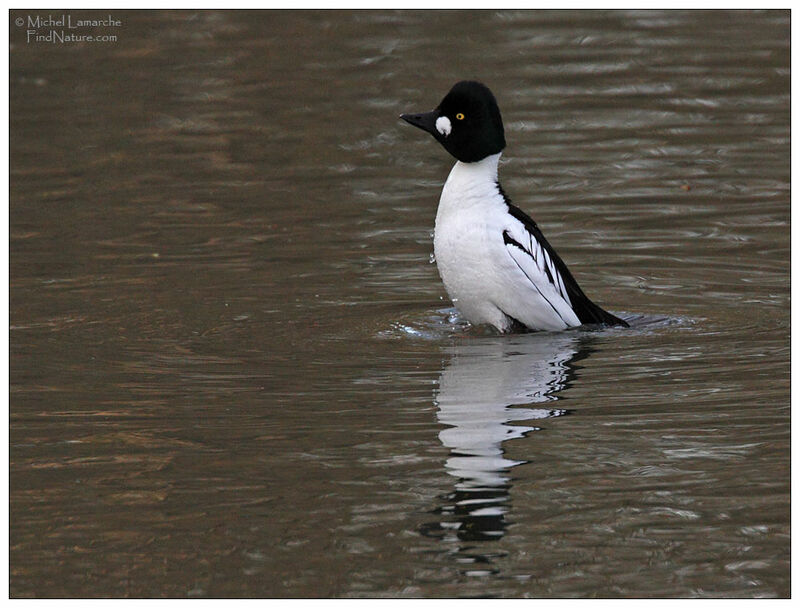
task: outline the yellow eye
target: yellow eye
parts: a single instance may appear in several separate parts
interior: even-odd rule
[[[463,120],[465,117],[463,113],[459,113],[457,114],[456,115],[456,119],[459,120]]]

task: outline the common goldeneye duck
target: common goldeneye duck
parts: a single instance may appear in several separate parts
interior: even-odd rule
[[[457,160],[444,185],[437,212],[434,235],[434,254],[439,272],[447,292],[457,309],[473,324],[490,324],[503,333],[522,327],[534,330],[560,330],[585,324],[628,325],[625,321],[602,309],[585,295],[564,263],[529,216],[511,203],[498,182],[498,164],[505,142],[502,119],[495,97],[486,86],[478,82],[464,81],[456,83],[435,110],[426,113],[402,114],[400,118],[432,135]]]

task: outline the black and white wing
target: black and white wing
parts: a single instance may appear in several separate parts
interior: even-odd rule
[[[567,326],[576,326],[582,324],[596,324],[600,323],[627,326],[626,322],[607,312],[595,304],[585,295],[565,264],[545,238],[534,221],[521,210],[507,201],[509,212],[513,219],[503,232],[503,239],[507,252],[514,262]]]
[[[526,300],[508,302],[506,313],[527,325],[556,328],[560,326],[564,328],[577,326],[581,323],[574,311],[563,279],[556,267],[551,255],[538,239],[520,221],[510,217],[502,233],[506,253],[525,277],[527,286],[534,288],[534,293],[529,296],[522,295]]]

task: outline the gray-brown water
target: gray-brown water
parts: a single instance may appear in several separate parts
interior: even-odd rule
[[[786,597],[790,591],[790,344],[790,41],[789,12],[110,12],[122,24],[76,30],[119,37],[103,43],[29,41],[15,19],[48,14],[16,11],[11,14],[10,400],[10,589],[13,597],[133,596],[138,597],[565,597]],[[450,306],[430,258],[436,202],[453,160],[431,138],[397,120],[399,112],[431,109],[456,80],[482,79],[494,90],[504,116],[508,144],[500,171],[505,191],[538,222],[591,298],[632,321],[632,328],[501,336],[466,326]],[[104,18],[108,13],[72,12],[71,20]]]

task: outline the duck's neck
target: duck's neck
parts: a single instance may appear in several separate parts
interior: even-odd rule
[[[474,204],[481,204],[503,202],[498,187],[498,165],[501,152],[487,157],[478,162],[466,163],[459,161],[455,164],[450,173],[445,184],[440,201],[440,206],[463,209]]]
[[[480,161],[468,163],[460,161],[456,163],[451,171],[448,181],[452,178],[456,178],[460,181],[480,182],[485,181],[496,183],[498,179],[498,165],[502,152],[488,156]]]

